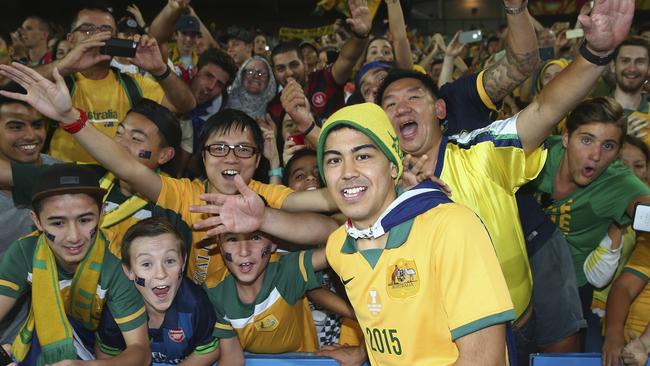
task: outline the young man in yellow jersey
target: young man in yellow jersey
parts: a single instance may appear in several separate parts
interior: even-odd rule
[[[515,318],[512,303],[490,239],[485,228],[476,215],[466,207],[454,203],[431,182],[427,181],[398,196],[396,185],[402,173],[402,155],[396,134],[384,112],[376,104],[366,103],[341,109],[327,120],[323,126],[317,150],[319,167],[330,194],[348,221],[330,236],[326,248],[328,262],[341,278],[365,337],[366,348],[371,364],[390,365],[503,365],[505,361],[505,323]]]

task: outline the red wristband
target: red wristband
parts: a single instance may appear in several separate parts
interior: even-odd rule
[[[62,129],[71,134],[74,134],[80,131],[85,125],[88,120],[88,117],[86,113],[82,110],[78,108],[74,108],[78,110],[80,114],[79,119],[71,123],[66,125],[60,122],[59,125]]]

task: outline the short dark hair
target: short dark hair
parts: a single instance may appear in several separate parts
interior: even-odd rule
[[[636,137],[629,135],[625,135],[624,140],[624,144],[628,144],[633,146],[637,148],[641,151],[644,156],[646,163],[650,160],[650,151],[648,147],[643,140],[640,139]]]
[[[37,21],[39,24],[39,29],[42,31],[48,32],[49,36],[51,36],[51,27],[48,21],[41,17],[36,15],[30,15],[25,18],[25,20],[29,19],[33,19]]]
[[[238,69],[232,57],[223,51],[216,48],[211,48],[204,51],[199,57],[197,66],[197,70],[199,70],[207,64],[211,63],[216,65],[222,68],[229,76],[228,85],[233,82],[237,73]]]
[[[181,235],[167,217],[151,217],[138,222],[129,228],[123,237],[120,249],[122,263],[130,267],[130,255],[129,250],[131,245],[135,239],[143,237],[154,237],[165,234],[171,234],[178,240],[179,246],[179,250],[183,259],[186,259],[186,246]]]
[[[292,157],[286,162],[284,170],[283,181],[284,185],[288,186],[289,182],[289,178],[291,174],[291,170],[294,163],[303,157],[308,156],[312,156],[316,157],[317,155],[315,150],[308,148],[303,148],[294,153]]]
[[[617,57],[620,50],[623,46],[636,46],[645,48],[648,55],[649,57],[650,55],[650,42],[646,39],[644,37],[638,36],[630,36],[621,43],[616,49],[615,53],[615,57]]]
[[[594,97],[596,98],[587,99],[580,103],[568,116],[566,122],[566,129],[570,135],[581,126],[592,123],[610,123],[615,125],[620,128],[621,132],[619,143],[622,144],[627,131],[627,120],[622,106],[613,99],[609,97]]]
[[[297,53],[298,58],[302,61],[303,57],[303,54],[298,42],[294,41],[289,41],[285,42],[281,42],[275,46],[272,50],[271,55],[271,64],[274,65],[274,57],[279,54],[282,54],[294,51]]]
[[[181,136],[182,134],[178,119],[176,117],[169,109],[154,101],[146,98],[140,98],[126,114],[134,112],[144,116],[157,126],[160,139],[159,148],[172,147],[176,148],[180,146]]]
[[[428,75],[412,70],[398,69],[393,69],[388,72],[388,74],[378,89],[376,97],[376,104],[381,106],[384,92],[392,83],[401,79],[408,78],[419,80],[435,99],[439,98],[437,87]]]
[[[23,94],[27,93],[25,89],[21,86],[15,82],[12,81],[7,84],[1,87],[0,86],[0,90],[17,93]],[[15,103],[23,105],[33,110],[33,107],[29,103],[19,100],[7,97],[0,95],[0,107],[6,104],[13,104]]]
[[[239,110],[226,108],[220,111],[206,120],[199,135],[200,147],[202,149],[211,135],[215,133],[229,133],[233,130],[243,132],[247,129],[251,131],[256,149],[260,154],[263,150],[263,135],[259,126],[255,120],[245,113]]]
[[[70,31],[74,30],[77,20],[78,22],[79,14],[83,11],[95,11],[107,13],[111,15],[114,20],[114,15],[112,9],[108,3],[102,0],[90,0],[85,2],[83,6],[79,8],[72,18],[70,29]]]

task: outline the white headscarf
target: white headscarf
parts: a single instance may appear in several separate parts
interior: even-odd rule
[[[253,56],[244,62],[239,70],[230,90],[228,102],[226,107],[243,111],[253,118],[258,117],[264,120],[265,116],[267,103],[275,97],[276,91],[276,82],[270,65],[264,58],[257,56]],[[265,89],[258,94],[251,94],[245,90],[243,83],[244,73],[246,67],[252,60],[259,60],[265,64],[269,76],[268,83]]]

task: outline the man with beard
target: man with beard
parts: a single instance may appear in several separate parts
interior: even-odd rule
[[[650,147],[650,126],[648,126],[650,119],[648,99],[647,95],[643,93],[643,88],[650,65],[649,50],[650,49],[648,40],[637,36],[633,36],[624,41],[617,50],[617,55],[610,67],[616,78],[616,87],[611,96],[623,107],[625,113],[628,118],[628,127],[634,129],[636,126],[643,125],[642,129],[638,132],[637,137],[641,138]]]

